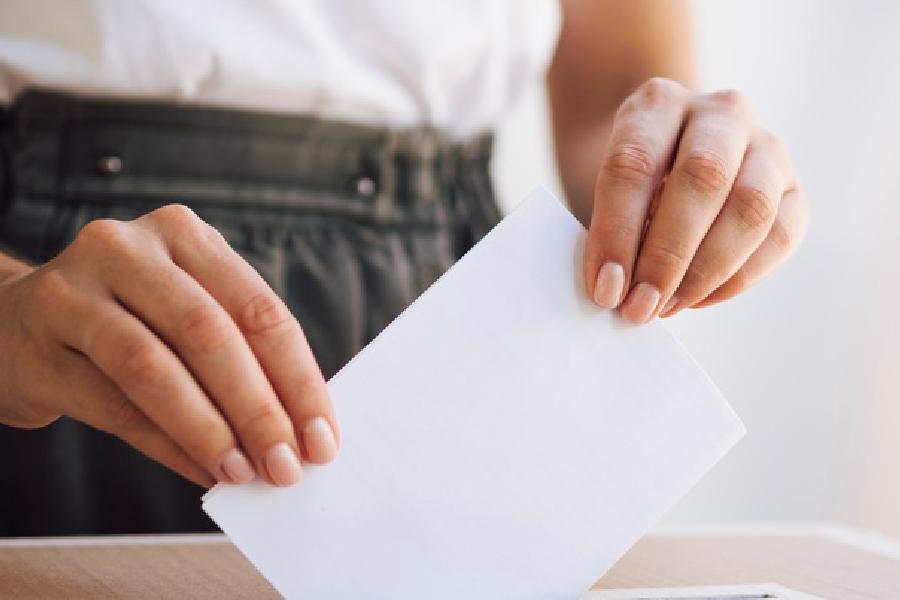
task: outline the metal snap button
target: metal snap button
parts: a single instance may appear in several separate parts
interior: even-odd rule
[[[111,155],[100,157],[97,163],[97,168],[100,173],[107,175],[113,175],[118,174],[123,170],[124,164],[122,160],[119,156]]]
[[[364,176],[357,179],[356,184],[356,190],[359,195],[366,196],[370,196],[374,194],[377,188],[376,183],[371,177]]]

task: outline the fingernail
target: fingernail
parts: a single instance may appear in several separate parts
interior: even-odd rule
[[[596,304],[605,308],[615,308],[619,303],[624,283],[624,269],[620,264],[612,262],[607,262],[601,268],[598,273],[595,285],[593,300]]]
[[[265,456],[264,460],[265,466],[273,483],[280,486],[289,486],[298,482],[302,474],[302,469],[300,461],[295,451],[287,444],[282,442],[269,449]]]
[[[642,282],[635,287],[630,293],[622,307],[621,313],[624,318],[633,324],[637,325],[645,323],[649,320],[660,300],[660,293],[655,287],[648,283]]]
[[[329,462],[335,458],[338,449],[335,435],[329,422],[323,417],[319,416],[314,418],[305,425],[302,431],[303,442],[310,462],[319,464]]]
[[[661,317],[665,317],[668,316],[670,311],[676,306],[677,302],[677,298],[674,296],[669,299],[669,300],[664,306],[660,314]]]
[[[251,464],[243,452],[236,448],[231,448],[225,455],[221,463],[221,467],[228,479],[230,483],[241,484],[251,481],[255,476],[255,472]]]

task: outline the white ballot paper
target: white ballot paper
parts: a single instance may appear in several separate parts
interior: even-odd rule
[[[581,276],[583,228],[551,193],[538,189],[443,276],[328,383],[342,431],[341,453],[331,465],[307,468],[301,483],[285,490],[256,483],[216,487],[205,496],[204,509],[277,590],[289,598],[578,598],[744,435],[741,422],[703,371],[658,322],[636,328],[588,301]]]

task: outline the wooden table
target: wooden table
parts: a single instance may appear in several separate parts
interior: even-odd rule
[[[831,526],[797,526],[687,531],[651,534],[639,542],[595,587],[600,588],[730,584],[774,582],[802,591],[840,600],[900,600],[900,543]],[[225,537],[217,535],[166,536],[0,540],[0,598],[104,598],[111,597],[198,598],[266,598],[279,596]]]

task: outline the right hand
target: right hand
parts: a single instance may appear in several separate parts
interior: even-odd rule
[[[218,481],[241,484],[257,475],[276,485],[293,485],[301,475],[300,459],[323,464],[336,456],[339,436],[324,379],[297,321],[260,275],[231,248],[220,234],[184,206],[169,205],[130,222],[99,220],[87,224],[69,247],[53,260],[25,275],[0,284],[0,422],[17,427],[40,428],[63,414],[115,435],[190,480],[207,487]]]

